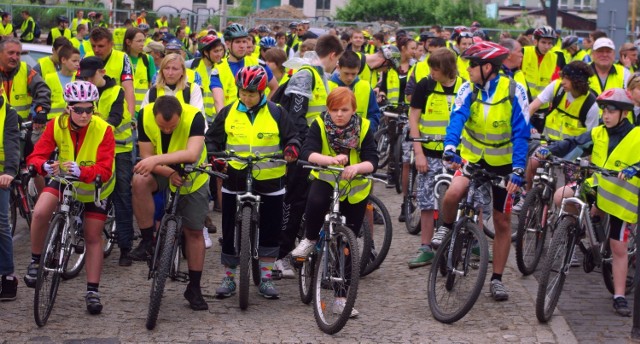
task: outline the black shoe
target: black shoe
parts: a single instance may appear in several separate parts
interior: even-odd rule
[[[1,280],[0,301],[12,301],[16,299],[18,282],[17,278],[14,276],[6,276],[2,275]]]
[[[151,256],[152,250],[152,245],[153,245],[152,241],[146,241],[143,239],[136,248],[129,253],[129,256],[132,260],[137,261],[146,261]]]
[[[205,227],[207,227],[208,233],[212,234],[213,233],[217,233],[217,228],[208,215],[205,219]]]
[[[401,222],[405,222],[406,220],[405,208],[404,203],[402,203],[401,208],[401,212],[398,218],[398,221]]]
[[[626,298],[622,297],[618,297],[613,300],[613,306],[614,310],[618,315],[622,316],[627,317],[631,316],[631,311],[628,305]]]
[[[132,264],[132,259],[130,256],[131,249],[121,249],[120,252],[119,262],[119,266],[126,267],[131,266]]]
[[[200,289],[195,290],[187,285],[187,287],[184,293],[184,297],[189,303],[191,309],[197,311],[208,310],[208,304],[204,299],[201,293]]]
[[[90,291],[86,294],[85,298],[87,310],[90,314],[95,315],[100,314],[102,310],[103,307],[100,301],[100,297],[98,292]]]
[[[39,267],[39,263],[37,262],[31,262],[27,268],[27,272],[23,278],[25,283],[27,287],[31,288],[35,288],[37,280],[37,276]]]

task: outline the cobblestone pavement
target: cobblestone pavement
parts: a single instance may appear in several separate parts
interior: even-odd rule
[[[414,343],[428,342],[447,343],[487,343],[510,342],[532,343],[625,342],[631,329],[631,318],[623,319],[612,314],[610,299],[598,273],[586,275],[578,268],[570,276],[560,302],[560,309],[549,324],[539,324],[535,317],[534,307],[537,284],[534,277],[522,278],[515,267],[513,249],[505,274],[505,282],[510,294],[509,301],[497,303],[490,299],[488,281],[474,307],[466,317],[451,326],[434,321],[429,311],[426,294],[427,267],[409,270],[405,262],[413,257],[419,244],[419,237],[407,234],[403,223],[396,222],[401,198],[393,190],[378,188],[377,192],[388,207],[394,220],[394,236],[390,252],[380,269],[361,280],[356,306],[361,316],[349,321],[342,331],[332,336],[324,334],[317,328],[311,307],[299,302],[297,280],[283,280],[276,282],[282,297],[278,300],[267,300],[259,296],[256,287],[251,286],[249,307],[245,312],[239,309],[236,296],[221,301],[211,297],[222,276],[222,269],[219,263],[220,246],[216,244],[217,234],[213,234],[214,246],[208,250],[202,284],[210,307],[208,312],[192,312],[182,295],[185,285],[178,282],[167,282],[157,328],[148,332],[144,326],[147,311],[150,283],[147,279],[147,264],[136,262],[129,268],[117,267],[118,249],[105,261],[100,288],[104,309],[100,316],[91,316],[86,312],[84,303],[85,275],[61,283],[55,307],[46,327],[38,328],[33,319],[33,289],[26,288],[21,280],[17,301],[0,303],[0,342],[13,343],[34,342],[97,343],[160,342],[248,342],[252,343],[295,342],[349,342]],[[15,238],[17,274],[25,274],[29,256],[27,229],[22,221]],[[214,212],[214,221],[219,227],[220,215]]]

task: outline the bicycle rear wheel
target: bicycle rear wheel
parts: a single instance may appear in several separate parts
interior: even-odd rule
[[[65,259],[63,263],[63,269],[61,277],[65,280],[77,277],[81,271],[85,263],[86,247],[82,238],[82,249],[81,253],[76,253],[74,242],[70,243],[69,252]],[[70,228],[70,231],[76,231],[75,235],[78,236],[83,235],[74,228]],[[80,241],[77,240],[76,243]]]
[[[369,258],[365,267],[361,274],[361,277],[369,274],[379,268],[379,267],[385,259],[389,251],[392,239],[393,229],[392,221],[389,213],[383,202],[377,197],[370,193],[369,198],[369,203],[373,208],[374,215],[373,224],[373,229],[370,228],[371,222],[370,223],[366,217],[363,223],[363,229],[371,231],[372,240]],[[365,256],[364,251],[361,255]]]
[[[313,285],[314,289],[314,316],[319,327],[324,333],[331,334],[337,333],[344,327],[350,316],[356,300],[359,281],[359,254],[355,236],[350,229],[342,225],[338,225],[329,241],[325,241],[323,245],[329,246],[322,249],[318,256]]]
[[[435,319],[444,323],[452,323],[459,320],[466,315],[476,302],[485,282],[489,254],[487,240],[476,224],[467,219],[456,224],[455,231],[447,235],[438,249],[431,267],[428,283],[428,299],[431,312]],[[441,271],[443,260],[446,261],[446,273],[442,276]],[[452,234],[456,234],[455,241]]]
[[[46,324],[54,305],[60,280],[60,263],[63,259],[62,255],[63,251],[61,234],[63,233],[66,222],[64,217],[60,214],[56,214],[50,224],[44,246],[44,250],[41,255],[37,277],[34,299],[34,316],[36,324],[41,327]]]
[[[242,310],[244,310],[248,307],[249,277],[251,265],[251,222],[252,208],[249,206],[242,207],[240,228],[241,232],[241,240],[239,269],[240,271],[238,292],[239,305]]]
[[[301,300],[304,304],[309,304],[313,297],[313,280],[316,264],[317,254],[315,250],[303,261],[301,268],[298,269],[298,280],[299,292]]]
[[[415,235],[421,232],[421,211],[418,206],[417,201],[417,184],[418,174],[414,165],[410,168],[409,181],[409,188],[407,193],[404,197],[404,211],[406,215],[405,226],[408,232],[409,233]]]
[[[12,237],[14,236],[17,224],[17,215],[20,199],[18,194],[16,185],[12,185],[10,193],[10,201],[9,210],[10,212],[9,223],[11,227],[11,233]]]
[[[551,317],[554,311],[560,296],[567,274],[575,245],[577,228],[575,220],[571,217],[564,217],[559,223],[553,234],[550,245],[541,269],[536,300],[536,316],[540,322],[546,323]]]
[[[394,151],[393,155],[394,161],[393,160],[394,167],[392,176],[395,187],[395,189],[398,194],[402,193],[402,185],[403,155],[402,143],[404,142],[404,135],[399,135],[397,139],[394,147]]]
[[[635,285],[638,281],[635,271],[636,258],[635,255],[635,228],[630,234],[627,242],[628,252],[628,268],[626,280],[625,292],[626,296],[630,294],[634,291]],[[614,291],[612,264],[611,252],[609,240],[605,240],[607,241],[602,245],[606,245],[605,250],[605,254],[603,254],[602,271],[602,275],[605,285],[610,293],[613,295]]]
[[[154,267],[155,271],[152,274],[152,284],[150,294],[150,299],[146,323],[147,330],[153,330],[156,325],[166,280],[169,275],[172,263],[176,237],[177,235],[177,224],[175,220],[170,219],[165,222],[164,229],[164,234],[162,228],[158,233],[158,237],[159,245],[156,246],[159,252],[156,252],[154,256],[157,260]]]
[[[115,219],[115,207],[112,206],[107,216],[104,227],[103,232],[104,237],[103,238],[104,244],[103,251],[103,255],[106,259],[111,253],[115,245],[117,232],[117,227]]]
[[[388,134],[388,130],[385,126],[385,128],[381,128],[374,134],[374,138],[377,143],[377,149],[379,156],[378,168],[380,169],[385,167],[389,162],[389,156],[391,152],[391,147],[389,138]]]
[[[362,225],[356,237],[358,248],[358,252],[361,253],[359,257],[360,259],[360,276],[364,276],[365,269],[370,262],[372,246],[371,228],[364,225],[364,220]]]
[[[520,272],[525,276],[532,274],[535,270],[538,264],[543,252],[546,235],[546,219],[543,218],[547,211],[547,206],[542,198],[542,193],[543,189],[539,187],[535,187],[527,193],[526,197],[521,210],[518,216],[518,222],[516,239],[515,244],[515,252],[517,265]]]

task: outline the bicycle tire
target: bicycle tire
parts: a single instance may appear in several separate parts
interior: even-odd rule
[[[417,203],[417,184],[418,174],[414,165],[410,170],[409,179],[411,188],[410,186],[407,193],[404,197],[403,203],[405,208],[404,210],[406,217],[405,222],[405,226],[409,234],[416,235],[421,232],[421,211]]]
[[[34,299],[34,317],[36,324],[40,327],[46,325],[54,305],[60,281],[59,265],[62,251],[61,235],[66,222],[64,217],[60,214],[56,214],[50,223],[49,229],[44,244],[44,250],[41,255],[37,277]]]
[[[241,240],[239,268],[240,272],[238,290],[238,296],[240,309],[246,310],[248,306],[249,292],[249,277],[251,266],[251,223],[252,209],[249,205],[242,208],[241,215],[241,220],[240,224],[241,228]]]
[[[437,251],[430,271],[427,291],[430,310],[434,318],[443,323],[452,323],[458,321],[466,315],[477,301],[485,281],[488,264],[489,253],[487,240],[476,224],[468,219],[464,219],[455,225],[456,238],[451,253],[451,266],[455,271],[451,271],[447,264],[446,274],[442,277],[441,270],[443,260],[448,260],[450,247],[452,242],[453,232],[449,233],[444,239]],[[479,262],[471,263],[474,248],[476,241],[479,249]],[[468,280],[469,285],[468,290],[460,292]],[[446,302],[453,301],[456,304],[449,306]],[[472,274],[476,274],[475,278]]]
[[[629,235],[628,248],[628,267],[625,290],[625,295],[632,294],[638,281],[638,279],[635,273],[635,235]],[[615,293],[613,279],[611,255],[609,240],[606,240],[605,245],[605,254],[603,254],[602,269],[602,276],[607,289],[613,296]]]
[[[146,329],[153,330],[156,325],[166,281],[167,277],[169,277],[177,234],[177,224],[175,220],[170,219],[165,222],[164,227],[165,231],[160,230],[158,236],[157,240],[161,240],[159,245],[157,246],[159,251],[155,254],[159,259],[155,267],[155,272],[153,273],[148,312],[146,322]]]
[[[318,326],[324,333],[331,334],[337,333],[346,325],[356,300],[359,281],[359,274],[354,272],[360,271],[359,262],[359,254],[355,234],[347,227],[338,224],[334,230],[333,237],[325,244],[329,245],[326,250],[321,250],[318,256],[314,279],[314,294],[313,301],[314,317]],[[337,297],[345,297],[344,308],[338,313],[334,314],[334,305]],[[328,280],[324,280],[324,276],[330,276]],[[322,256],[328,253],[327,257]]]
[[[441,211],[443,208],[444,195],[445,195],[448,188],[450,184],[446,183],[440,183],[437,187],[437,195],[439,195],[436,200],[437,200],[438,214],[436,221],[435,228],[436,229],[443,225],[443,223],[441,215]]]
[[[369,274],[378,269],[385,259],[388,254],[392,240],[393,234],[393,224],[388,210],[382,201],[376,196],[370,193],[369,197],[369,201],[373,206],[373,211],[379,213],[384,223],[381,225],[374,224],[372,236],[372,245],[371,250],[376,248],[375,244],[378,243],[375,259],[369,260],[361,275],[361,277]],[[369,222],[365,220],[367,227],[369,226]]]
[[[540,322],[545,323],[550,320],[559,299],[567,274],[576,239],[576,225],[575,220],[571,217],[564,217],[559,223],[553,234],[551,241],[542,266],[538,283],[538,289],[536,299],[536,317]],[[554,274],[552,279],[551,273]]]
[[[173,247],[171,257],[172,257],[170,270],[169,274],[170,280],[174,281],[178,280],[179,276],[179,270],[181,259],[181,247],[185,240],[183,232],[177,243]]]
[[[82,270],[85,264],[86,250],[86,243],[83,249],[82,253],[76,253],[72,243],[71,244],[68,251],[68,254],[63,263],[63,268],[61,276],[63,280],[68,280],[77,277]],[[70,232],[76,229],[74,228],[70,228]]]
[[[543,189],[540,187],[535,187],[527,193],[522,209],[518,215],[518,219],[517,232],[515,244],[515,253],[518,270],[525,276],[533,274],[539,262],[543,252],[546,235],[546,225],[543,221],[543,216],[547,209],[547,206],[542,198]]]
[[[19,204],[19,198],[16,190],[17,186],[13,185],[11,188],[9,209],[10,211],[9,224],[11,227],[11,232],[12,238],[15,234],[15,233],[17,225],[17,215]]]
[[[315,250],[303,261],[301,268],[298,269],[298,282],[300,298],[303,304],[308,304],[312,301],[313,297],[313,284],[316,261],[317,254]]]
[[[377,144],[377,149],[379,156],[378,167],[379,169],[383,168],[388,165],[389,161],[389,157],[391,150],[390,141],[388,135],[388,130],[385,126],[385,128],[381,128],[374,133],[374,138]]]
[[[402,179],[403,159],[402,161],[403,153],[402,144],[404,141],[404,135],[399,135],[393,148],[394,150],[393,156],[394,160],[393,162],[394,164],[393,172],[392,176],[396,192],[400,195],[402,192]]]
[[[251,273],[253,282],[255,286],[259,286],[261,282],[261,277],[260,260],[254,256],[253,252],[253,248],[257,248],[258,244],[256,241],[256,231],[258,230],[257,226],[258,222],[257,219],[252,222],[251,231],[251,246],[252,250],[251,259]]]
[[[115,211],[113,206],[112,206],[107,216],[107,220],[105,222],[103,231],[104,237],[103,257],[106,258],[110,255],[115,245],[115,241],[117,233],[117,225],[115,219]]]
[[[358,245],[358,251],[360,254],[360,277],[364,276],[365,269],[369,263],[370,259],[370,255],[372,248],[372,239],[371,228],[364,225],[366,219],[365,219],[356,237]]]

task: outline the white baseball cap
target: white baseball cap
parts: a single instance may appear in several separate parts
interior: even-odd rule
[[[612,40],[608,38],[604,37],[602,37],[597,39],[594,43],[593,47],[593,51],[596,51],[601,48],[609,48],[613,50],[615,50],[615,46]]]

